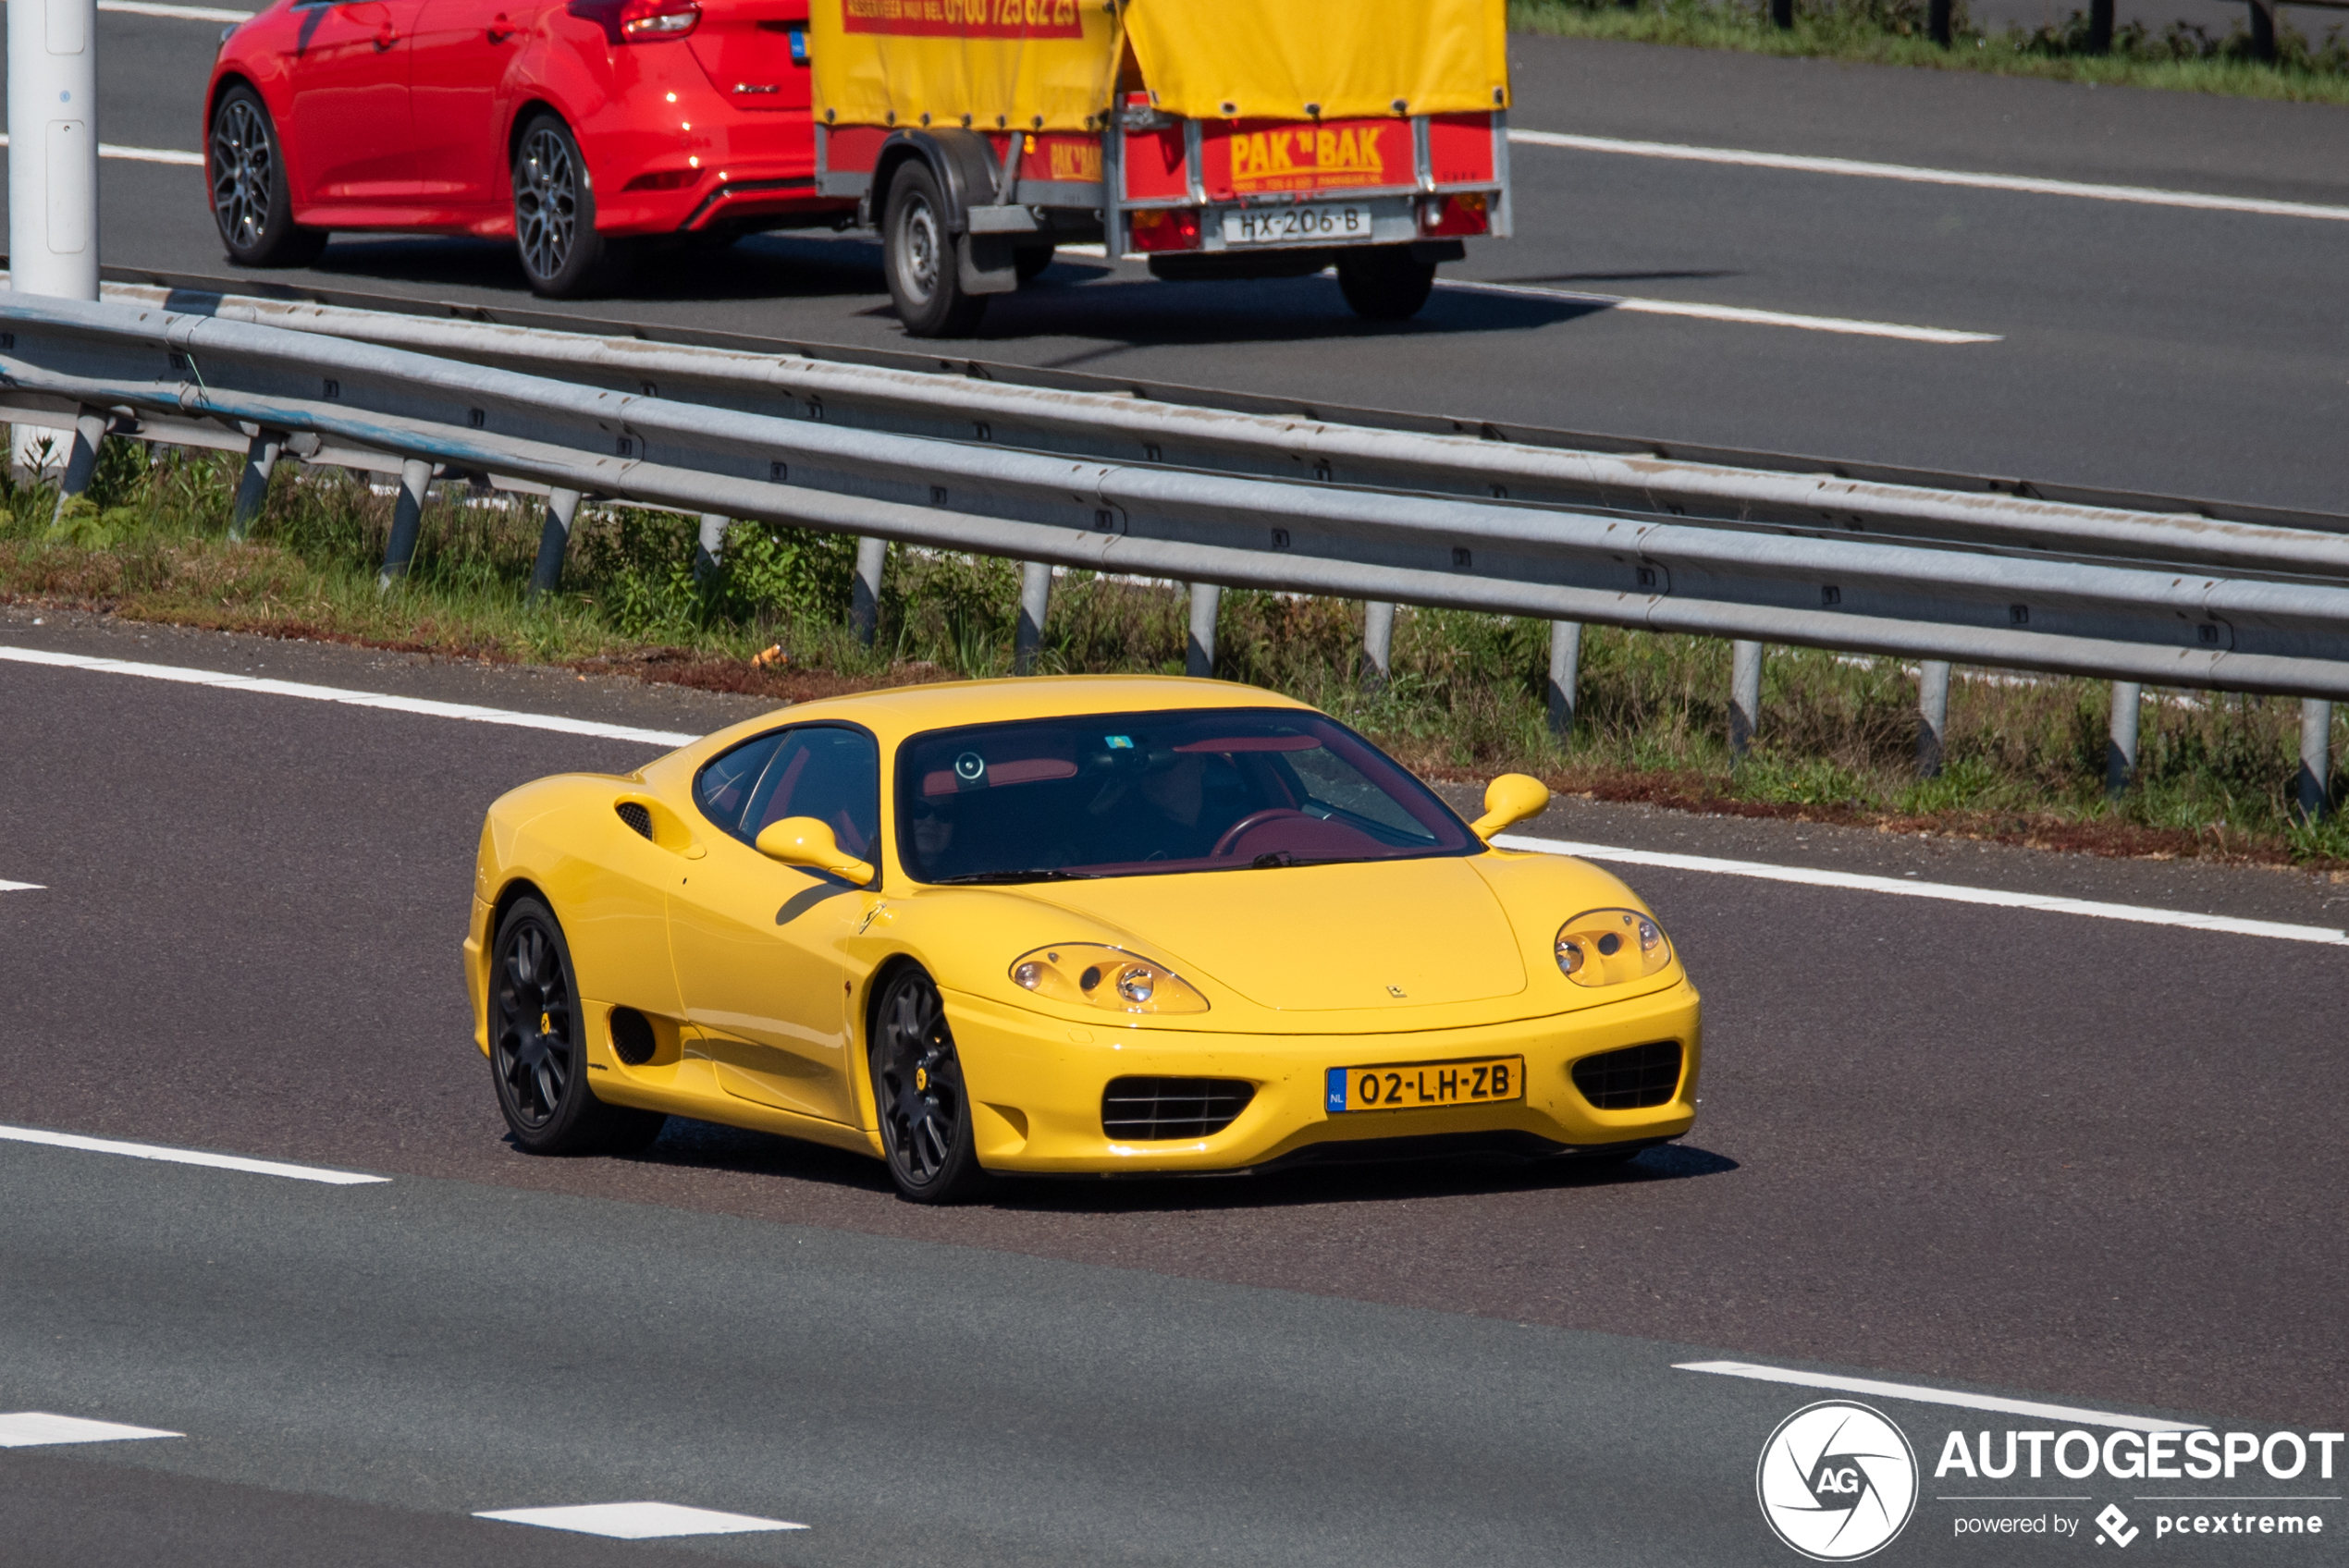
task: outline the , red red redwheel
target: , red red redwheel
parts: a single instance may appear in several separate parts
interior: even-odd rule
[[[239,84],[221,94],[214,108],[207,144],[207,162],[213,214],[230,259],[239,264],[260,267],[301,266],[316,260],[328,239],[326,230],[295,225],[289,183],[275,127],[264,103],[252,88]]]
[[[516,243],[523,267],[534,292],[551,298],[579,298],[609,289],[623,269],[621,252],[596,228],[596,199],[584,155],[569,128],[552,114],[541,114],[526,127],[518,145],[512,178]]]
[[[891,184],[883,226],[885,276],[894,305],[909,334],[921,337],[968,337],[976,331],[987,310],[987,297],[965,294],[961,288],[955,237],[950,232],[944,198],[930,169],[917,158],[902,163]]]
[[[555,1155],[626,1152],[652,1143],[667,1119],[663,1113],[605,1105],[596,1097],[587,1081],[586,1021],[583,1018],[570,953],[560,925],[544,902],[525,897],[513,902],[497,929],[490,985],[490,1059],[498,1104],[517,1145],[529,1153]]]
[[[983,1178],[974,1148],[971,1105],[938,987],[920,968],[901,968],[884,990],[877,1010],[870,1053],[873,1088],[888,1170],[901,1195],[916,1203],[942,1204],[968,1197]]]

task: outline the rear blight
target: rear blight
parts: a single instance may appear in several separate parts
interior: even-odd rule
[[[1485,234],[1489,229],[1489,199],[1483,192],[1464,192],[1426,199],[1421,204],[1420,232],[1428,237],[1450,237]]]
[[[648,42],[681,38],[694,31],[701,18],[701,9],[696,0],[627,0],[619,12],[620,31],[630,42]]]
[[[622,189],[624,192],[680,190],[697,183],[702,177],[702,171],[695,168],[654,171],[641,174],[629,180]]]
[[[570,0],[567,9],[571,15],[598,25],[609,44],[657,42],[684,38],[695,30],[702,15],[696,0]]]
[[[1199,243],[1199,213],[1194,208],[1145,208],[1132,211],[1129,215],[1132,247],[1136,251],[1155,252],[1198,250]]]

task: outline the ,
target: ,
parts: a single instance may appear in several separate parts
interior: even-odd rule
[[[903,1195],[929,1202],[966,1195],[989,1172],[1136,1174],[1245,1170],[1297,1161],[1459,1153],[1611,1160],[1685,1133],[1694,1121],[1700,1000],[1654,916],[1615,877],[1583,862],[1491,848],[1487,836],[1544,808],[1547,790],[1521,775],[1496,779],[1472,826],[1361,737],[1310,707],[1249,687],[1175,678],[1075,677],[907,687],[807,704],[706,737],[628,776],[560,775],[502,796],[484,822],[465,961],[479,1045],[514,1139],[534,1153],[604,1153],[647,1144],[670,1113],[801,1137],[882,1158]]]
[[[248,266],[307,265],[337,229],[452,233],[511,239],[531,288],[551,297],[578,297],[614,288],[633,264],[663,251],[683,255],[759,228],[831,226],[855,217],[855,204],[816,192],[805,0],[280,0],[225,34],[207,95],[206,153],[213,212],[231,260]]]
[[[692,268],[695,255],[760,229],[877,227],[897,316],[914,336],[969,336],[991,298],[1036,278],[1064,244],[1107,244],[1174,280],[1298,276],[1334,268],[1348,305],[1368,320],[1404,320],[1426,303],[1438,264],[1464,257],[1467,239],[1509,234],[1506,0],[1154,0],[911,4],[911,0],[280,0],[224,34],[207,93],[204,145],[212,212],[231,260],[245,266],[308,265],[335,231],[436,232],[510,239],[534,291],[571,299],[615,289],[635,267]]]
[[[813,10],[818,188],[858,199],[865,218],[881,227],[888,284],[900,319],[916,335],[963,337],[976,331],[990,300],[1042,271],[1059,244],[1104,242],[1113,255],[1143,255],[1160,278],[1205,281],[1299,276],[1334,268],[1347,303],[1366,320],[1405,320],[1426,303],[1438,263],[1464,257],[1466,239],[1510,233],[1506,116],[1509,96],[1505,0],[1125,0],[1117,5],[916,6],[891,0],[843,0],[836,35],[831,7],[820,0]]]

